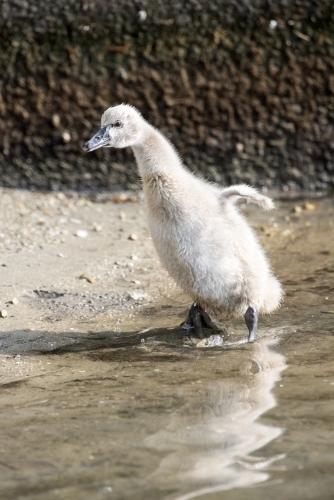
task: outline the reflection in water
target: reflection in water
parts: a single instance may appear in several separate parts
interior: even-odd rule
[[[271,390],[285,368],[284,356],[271,350],[265,341],[259,341],[248,351],[249,357],[240,365],[237,373],[232,377],[210,383],[200,401],[186,405],[173,415],[171,422],[165,430],[160,430],[146,440],[148,446],[165,453],[165,457],[151,479],[155,483],[167,487],[169,482],[171,486],[178,489],[180,495],[171,497],[176,500],[186,500],[210,493],[258,483],[266,480],[269,474],[263,469],[282,456],[263,459],[248,455],[262,447],[280,435],[283,429],[266,425],[256,421],[261,415],[277,404]],[[220,361],[224,364],[224,355]]]

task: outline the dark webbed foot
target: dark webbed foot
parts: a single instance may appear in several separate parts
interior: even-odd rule
[[[202,307],[195,302],[191,307],[189,311],[186,319],[181,325],[183,329],[187,330],[194,329],[194,331],[200,338],[204,338],[205,335],[202,328],[207,328],[214,329],[215,327],[210,317]]]

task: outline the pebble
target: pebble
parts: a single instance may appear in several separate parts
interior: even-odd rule
[[[135,301],[139,301],[144,299],[147,298],[147,294],[146,293],[132,292],[130,294],[129,292],[129,297]]]
[[[239,154],[243,153],[245,145],[244,147],[244,144],[243,144],[239,142],[239,143],[236,144],[236,149]]]
[[[215,334],[217,335],[212,335],[208,338],[205,338],[198,342],[196,345],[197,348],[210,347],[222,346],[224,344],[223,337],[222,339],[221,335]]]
[[[84,279],[90,283],[94,283],[95,282],[95,278],[91,277],[90,276],[86,274],[81,274],[83,275],[80,275],[79,279]]]
[[[67,143],[71,141],[71,136],[69,132],[68,131],[64,131],[62,134],[62,137],[65,143]]]
[[[84,230],[78,230],[77,232],[76,230],[75,236],[82,238],[86,238],[88,235],[88,231]]]
[[[103,492],[112,492],[113,490],[111,486],[104,486],[102,489]]]
[[[6,310],[0,310],[0,318],[7,318],[8,314]]]
[[[121,193],[116,195],[115,195],[112,200],[115,203],[138,202],[139,198],[138,195],[134,195],[127,193]]]
[[[133,233],[129,235],[128,238],[129,240],[134,241],[138,240],[138,236],[134,233]]]
[[[19,300],[15,297],[8,302],[12,304],[15,305],[19,304]]]
[[[264,233],[267,236],[271,236],[276,233],[276,227],[274,225],[270,226],[266,225],[261,225],[260,228]]]
[[[147,12],[144,10],[140,10],[138,13],[139,20],[141,21],[145,21],[147,17]]]
[[[293,209],[295,213],[301,213],[303,209],[302,208],[301,206],[297,205],[293,207]]]
[[[306,202],[304,205],[304,209],[307,210],[315,210],[316,206],[316,205],[312,203]]]
[[[52,116],[52,122],[55,128],[58,128],[59,127],[61,122],[60,117],[58,114],[54,113]]]
[[[98,232],[102,231],[102,226],[97,223],[93,222],[95,223],[92,223],[92,227],[93,231]]]

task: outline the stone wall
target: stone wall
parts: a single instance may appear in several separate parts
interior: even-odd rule
[[[33,186],[41,188],[133,188],[140,185],[131,151],[105,149],[84,156],[81,145],[98,129],[101,113],[109,106],[124,102],[137,106],[146,118],[168,136],[189,166],[209,179],[225,183],[246,182],[253,185],[295,189],[329,188],[334,186],[334,9],[332,0],[312,1],[268,0],[164,1],[51,0],[1,0],[0,24],[0,184],[8,186]]]

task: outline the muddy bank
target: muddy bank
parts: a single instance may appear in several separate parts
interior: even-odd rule
[[[189,305],[189,298],[174,285],[160,265],[147,230],[140,200],[125,203],[125,195],[94,200],[85,196],[20,191],[0,190],[0,209],[3,216],[0,234],[0,309],[8,315],[0,320],[0,382],[2,427],[0,433],[0,491],[2,499],[49,500],[95,499],[172,500],[221,498],[222,493],[230,500],[251,499],[332,499],[333,486],[333,431],[332,426],[334,381],[333,360],[333,241],[334,207],[332,198],[282,200],[276,195],[277,210],[268,214],[255,207],[243,207],[258,234],[286,291],[284,303],[274,315],[260,318],[258,342],[253,345],[212,348],[195,348],[197,340],[179,328]],[[227,329],[225,340],[244,338],[246,328],[242,320],[234,320],[224,324]]]
[[[211,179],[226,184],[243,181],[258,186],[313,189],[333,187],[334,183],[334,83],[333,79],[334,17],[331,2],[255,2],[244,4],[222,0],[203,7],[196,3],[173,2],[168,6],[158,3],[154,9],[148,4],[91,2],[87,4],[64,2],[45,2],[37,8],[34,2],[3,2],[0,28],[1,70],[0,129],[0,183],[5,186],[34,186],[46,188],[137,188],[139,183],[132,154],[128,151],[97,151],[88,156],[82,155],[82,145],[98,127],[102,110],[113,104],[127,102],[137,106],[148,120],[163,131],[173,142],[188,165]]]
[[[107,331],[122,331],[122,317],[133,318],[137,331],[152,327],[150,315],[168,316],[173,309],[177,317],[165,326],[176,326],[184,319],[190,300],[174,283],[161,266],[147,227],[141,193],[132,192],[94,197],[75,193],[47,193],[1,189],[0,210],[3,215],[0,233],[0,257],[1,285],[0,309],[7,312],[7,318],[0,318],[1,331],[21,331],[22,336],[29,338],[36,329],[67,331],[81,323],[84,330],[91,325],[94,331],[103,324]],[[332,272],[332,257],[333,201],[318,195],[314,197],[289,199],[277,193],[274,197],[277,209],[269,214],[257,208],[241,204],[242,210],[246,213],[270,256],[275,272],[284,284],[298,286],[298,280],[309,284],[310,290],[318,288],[316,284],[320,279],[319,291],[327,297],[323,305],[325,309],[329,303],[330,283],[324,280],[326,273]],[[290,276],[297,259],[299,265],[307,265],[295,279]],[[318,273],[316,280],[307,276],[316,269]],[[320,268],[319,259],[327,262]]]

